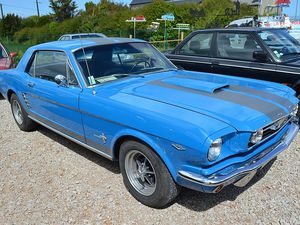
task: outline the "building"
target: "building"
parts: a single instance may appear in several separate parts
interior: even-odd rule
[[[287,6],[290,2],[290,0],[239,0],[242,5],[243,3],[251,5],[255,7],[258,7],[259,15],[277,14],[281,14],[282,10],[282,5]],[[236,0],[232,0],[234,1]]]
[[[291,0],[240,0],[238,1],[242,4],[247,4],[258,8],[259,14],[260,15],[277,14],[281,14],[282,10],[282,8],[277,6],[280,3],[289,4]],[[152,2],[154,0],[132,0],[129,6],[133,9],[139,8],[144,6]],[[199,4],[203,1],[201,0],[164,0],[167,2],[171,2],[176,4],[191,3],[195,3]],[[233,0],[231,1],[235,2],[238,0]]]

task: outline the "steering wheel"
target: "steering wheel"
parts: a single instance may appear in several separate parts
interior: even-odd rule
[[[150,62],[146,59],[139,59],[139,61],[138,59],[136,63],[135,61],[135,63],[131,68],[129,71],[130,72],[132,72],[139,64],[144,63],[146,64],[144,64],[144,68],[145,68],[147,64],[147,67],[151,67]]]

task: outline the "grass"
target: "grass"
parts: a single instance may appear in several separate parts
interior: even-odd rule
[[[18,63],[21,58],[25,52],[31,45],[26,44],[22,44],[14,42],[8,39],[3,38],[5,39],[0,39],[1,42],[5,47],[8,51],[9,52],[17,52],[18,54],[15,58],[15,63]]]

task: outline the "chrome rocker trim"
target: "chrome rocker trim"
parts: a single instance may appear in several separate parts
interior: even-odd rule
[[[209,187],[213,187],[221,185],[225,186],[234,183],[248,174],[264,166],[273,159],[280,153],[286,149],[290,144],[300,128],[293,122],[285,135],[282,139],[276,146],[272,147],[272,150],[258,159],[256,157],[249,162],[226,175],[222,175],[218,176],[217,173],[215,176],[211,177],[202,176],[202,175],[190,172],[179,170],[178,174],[182,179],[205,186]]]
[[[92,151],[97,154],[102,156],[110,160],[113,160],[112,156],[109,155],[99,150],[84,143],[66,134],[61,132],[50,126],[31,116],[29,114],[28,116],[29,118],[37,123],[58,134],[78,144],[87,149]]]

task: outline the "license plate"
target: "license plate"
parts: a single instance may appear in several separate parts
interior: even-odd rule
[[[257,171],[255,170],[252,171],[244,177],[235,183],[233,184],[238,187],[243,187],[247,185],[252,178],[253,178]]]

